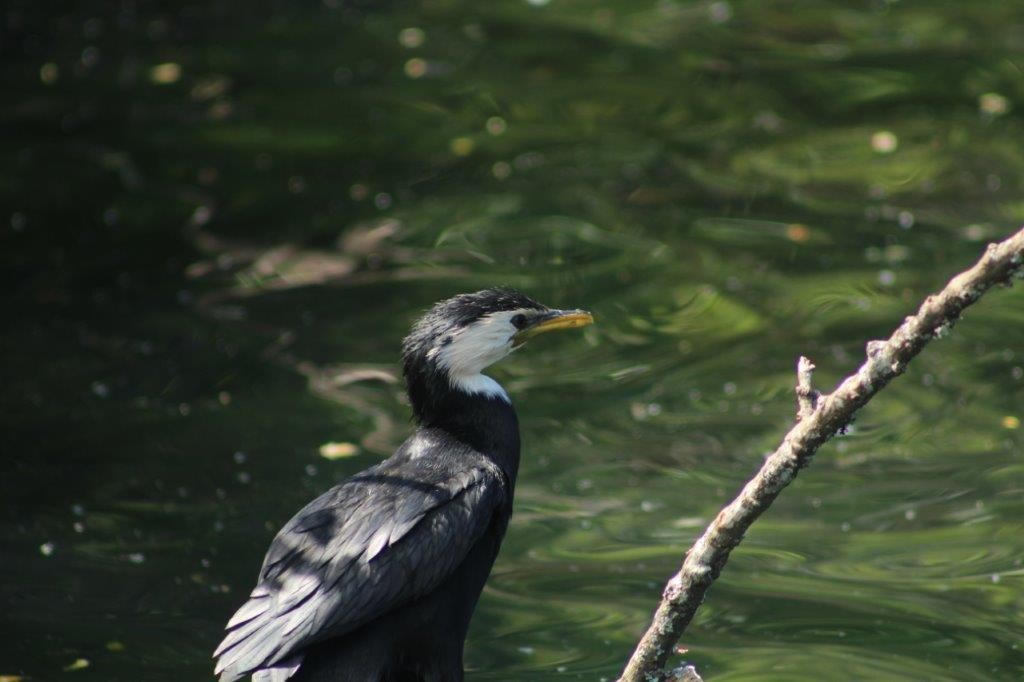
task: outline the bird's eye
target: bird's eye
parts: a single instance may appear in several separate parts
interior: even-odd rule
[[[511,318],[511,322],[517,329],[521,329],[525,325],[526,321],[526,316],[523,314],[516,314]]]

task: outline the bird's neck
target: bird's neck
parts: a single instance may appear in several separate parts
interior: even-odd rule
[[[428,401],[415,406],[417,414],[423,426],[443,429],[496,463],[508,475],[510,483],[514,483],[518,472],[520,452],[520,441],[517,415],[507,395],[495,381],[487,379],[499,391],[469,391],[455,383],[449,384],[445,390],[431,392]]]

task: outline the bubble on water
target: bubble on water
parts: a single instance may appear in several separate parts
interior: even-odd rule
[[[488,133],[494,136],[499,136],[503,134],[507,131],[507,122],[502,117],[494,116],[488,119],[485,126]]]
[[[375,195],[373,201],[376,208],[380,210],[385,210],[391,207],[393,203],[393,197],[388,193],[382,192]]]
[[[452,153],[461,157],[468,156],[475,149],[476,144],[473,138],[466,136],[461,136],[450,140],[449,147]]]
[[[426,60],[417,57],[407,60],[403,70],[407,77],[414,79],[420,78],[427,74],[429,66]]]
[[[983,240],[988,236],[989,230],[986,225],[973,224],[965,227],[963,231],[965,238],[971,241],[979,241]]]
[[[733,11],[730,3],[723,1],[712,2],[708,9],[708,16],[712,23],[717,24],[722,24],[727,22],[733,17]]]
[[[80,61],[83,67],[87,68],[91,68],[97,65],[100,59],[101,54],[99,48],[92,46],[87,46],[82,51],[80,57]]]
[[[60,71],[58,65],[52,62],[47,62],[40,67],[39,75],[41,82],[47,85],[53,85],[59,79]]]
[[[398,40],[399,44],[408,49],[414,49],[423,45],[426,39],[426,34],[420,27],[408,27],[400,31],[398,35]]]
[[[494,177],[499,180],[507,179],[511,175],[512,169],[510,164],[504,161],[499,161],[492,164],[491,172]]]
[[[871,138],[870,143],[872,149],[877,153],[886,154],[894,152],[898,146],[898,139],[896,135],[890,131],[882,130],[874,133]]]
[[[369,194],[369,188],[367,185],[360,183],[355,183],[349,187],[349,197],[355,201],[361,201],[367,198]]]

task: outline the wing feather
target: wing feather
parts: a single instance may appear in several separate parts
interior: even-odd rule
[[[353,477],[310,503],[279,532],[267,553],[257,587],[228,623],[226,636],[214,655],[219,658],[215,672],[228,682],[260,670],[272,670],[274,675],[263,679],[282,680],[297,670],[303,648],[328,637],[339,636],[437,587],[460,563],[491,522],[494,512],[507,500],[505,475],[492,462],[465,446],[433,437],[411,449],[412,437],[392,458]]]

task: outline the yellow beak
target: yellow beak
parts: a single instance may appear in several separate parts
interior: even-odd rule
[[[581,310],[551,310],[540,314],[531,320],[528,326],[516,333],[512,346],[517,347],[536,335],[546,332],[556,330],[577,328],[593,324],[594,320],[591,313]]]

